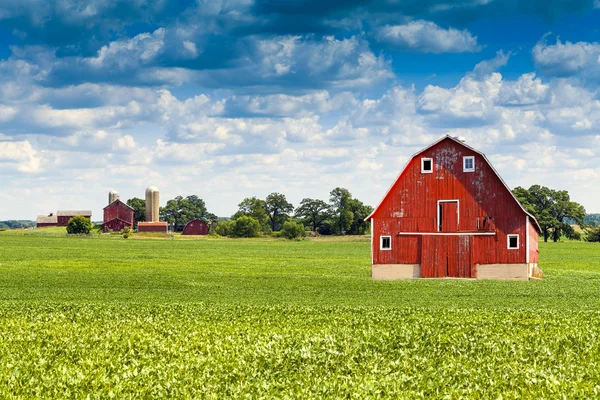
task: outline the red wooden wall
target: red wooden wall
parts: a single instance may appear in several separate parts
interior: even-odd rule
[[[183,230],[182,235],[207,235],[209,232],[209,226],[204,222],[200,220],[192,220],[187,223]]]
[[[134,210],[121,201],[117,199],[106,207],[104,209],[104,217],[103,230],[108,230],[119,231],[123,229],[127,226],[133,229],[134,221]]]
[[[444,239],[439,236],[397,235],[401,232],[431,233],[437,232],[438,200],[457,200],[457,203],[442,203],[444,214],[442,230],[467,233],[496,232],[493,236],[470,236],[468,243],[471,264],[526,263],[526,235],[530,234],[526,221],[526,214],[493,170],[481,155],[450,138],[446,138],[413,158],[406,167],[372,217],[373,244],[373,264],[423,264],[422,255],[429,257],[428,262],[440,255],[430,254],[441,246],[446,257],[462,245],[465,252],[467,239]],[[475,156],[475,172],[463,172],[463,156]],[[421,173],[421,161],[422,157],[433,158],[433,173]],[[519,249],[508,249],[507,234],[519,234]],[[392,250],[380,250],[380,238],[384,234],[392,237]],[[477,220],[485,217],[489,217],[485,229],[478,229]],[[452,219],[455,205],[458,209],[456,221]]]

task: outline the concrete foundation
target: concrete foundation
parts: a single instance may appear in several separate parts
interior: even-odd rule
[[[376,264],[372,266],[372,271],[371,276],[373,280],[392,280],[405,279],[420,278],[420,264]]]
[[[476,267],[476,279],[482,279],[507,280],[529,280],[531,271],[530,265],[524,263],[522,264],[488,264],[482,265],[478,264]]]
[[[509,280],[528,280],[532,277],[539,278],[543,277],[543,274],[536,264],[487,264],[483,265],[479,264],[476,267],[476,279]],[[420,277],[420,264],[374,264],[372,268],[371,276],[373,280],[396,280],[418,278]]]

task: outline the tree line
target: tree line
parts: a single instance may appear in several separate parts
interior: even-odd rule
[[[297,207],[288,201],[284,194],[274,192],[262,199],[255,197],[244,198],[238,205],[238,210],[229,218],[219,218],[208,211],[205,202],[197,196],[180,196],[168,201],[165,206],[160,208],[160,219],[172,225],[174,231],[181,231],[186,223],[194,219],[199,219],[211,224],[217,223],[215,232],[224,236],[252,237],[280,232],[285,236],[292,237],[302,236],[306,230],[324,235],[337,234],[366,234],[370,227],[364,220],[374,209],[355,198],[347,189],[338,187],[331,191],[328,202],[320,199],[304,198]],[[126,202],[134,211],[135,224],[145,220],[145,200],[133,197]]]
[[[568,192],[564,190],[555,190],[539,185],[534,185],[527,189],[516,187],[512,192],[526,210],[536,218],[540,226],[545,243],[550,237],[555,243],[563,236],[572,240],[582,240],[581,232],[576,231],[572,225],[578,225],[582,230],[587,241],[600,242],[600,214],[592,214],[586,215],[586,209],[580,204],[571,200]]]

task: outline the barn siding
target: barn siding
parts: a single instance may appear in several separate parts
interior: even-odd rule
[[[133,228],[134,222],[134,210],[121,201],[117,199],[106,207],[104,209],[104,217],[103,230],[107,230],[120,231],[126,227]]]
[[[533,224],[525,225],[526,215],[507,188],[488,163],[480,154],[448,138],[427,149],[413,158],[408,164],[373,215],[372,239],[373,264],[422,264],[421,276],[439,276],[441,271],[428,270],[450,251],[469,252],[469,267],[461,263],[456,274],[463,276],[476,276],[476,265],[481,264],[517,264],[526,262],[526,253],[527,234],[530,240],[530,262],[537,262],[537,250],[533,259],[533,247],[537,248],[537,233]],[[438,200],[458,200],[458,231],[472,234],[461,242],[457,238],[425,235],[399,235],[400,232],[431,233],[437,232]],[[475,172],[463,172],[463,156],[473,156],[475,161]],[[433,173],[421,173],[421,161],[424,157],[433,159]],[[392,236],[392,251],[380,250],[380,236]],[[508,249],[508,234],[519,234],[519,249]],[[477,219],[488,218],[486,228],[477,230]],[[482,236],[476,233],[494,232],[497,234]],[[422,254],[428,254],[429,260],[422,260]],[[439,253],[435,250],[441,246],[446,249]]]
[[[539,253],[538,246],[538,242],[539,236],[537,231],[530,219],[528,228],[529,236],[529,247],[530,245],[529,251],[530,255],[529,256],[529,263],[538,264]]]

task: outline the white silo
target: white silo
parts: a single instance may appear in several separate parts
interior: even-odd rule
[[[117,192],[113,190],[112,189],[109,193],[108,202],[108,204],[110,204],[119,198],[119,196]]]
[[[159,209],[160,205],[159,198],[159,191],[157,187],[153,186],[149,186],[146,190],[145,194],[146,216],[146,222],[154,222],[159,221]]]

